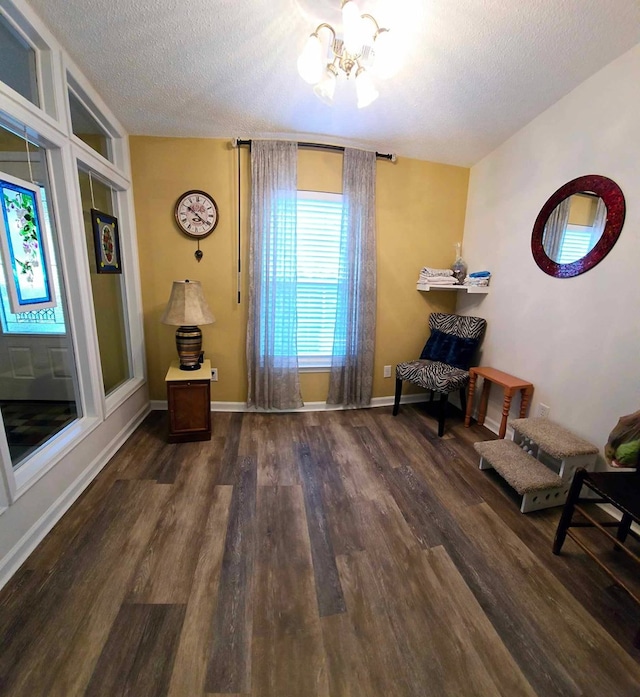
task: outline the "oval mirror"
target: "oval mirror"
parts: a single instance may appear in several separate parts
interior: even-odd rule
[[[587,175],[570,181],[555,192],[544,205],[537,218],[533,230],[531,244],[533,256],[538,266],[547,274],[562,278],[575,276],[585,272],[601,261],[611,249],[619,237],[625,219],[625,202],[623,193],[616,183],[606,177],[595,175]]]

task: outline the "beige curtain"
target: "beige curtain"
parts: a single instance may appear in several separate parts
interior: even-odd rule
[[[370,403],[372,394],[376,298],[376,243],[375,206],[376,160],[375,153],[346,148],[344,155],[343,174],[343,209],[341,239],[341,260],[339,278],[337,312],[329,390],[327,403],[359,407],[366,406]]]
[[[571,205],[571,197],[568,197],[559,203],[549,216],[548,220],[544,228],[542,242],[543,248],[549,258],[556,262],[559,261],[562,249],[562,244],[566,229],[569,217]]]

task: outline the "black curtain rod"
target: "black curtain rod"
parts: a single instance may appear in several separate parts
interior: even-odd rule
[[[299,148],[324,150],[340,152],[344,152],[345,148],[344,146],[330,145],[307,142],[298,142],[297,144]],[[396,155],[391,153],[388,154],[376,152],[375,154],[377,159],[384,159],[392,162],[396,162]],[[247,140],[239,139],[233,139],[233,143],[234,147],[251,146],[252,141],[248,139]]]

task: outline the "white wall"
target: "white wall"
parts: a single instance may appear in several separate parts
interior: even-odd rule
[[[552,407],[549,417],[602,447],[619,416],[640,410],[640,58],[640,44],[571,92],[472,168],[463,249],[470,270],[491,269],[492,275],[490,295],[459,300],[458,310],[465,314],[477,314],[489,320],[480,363],[490,365],[535,383],[532,416],[540,401]],[[615,247],[601,263],[585,274],[569,279],[556,279],[543,273],[534,262],[530,248],[531,231],[540,208],[554,191],[572,178],[589,174],[605,175],[616,181],[625,194],[627,209],[625,226]],[[496,422],[500,418],[501,390],[493,388],[488,417]],[[510,416],[518,416],[514,404]]]

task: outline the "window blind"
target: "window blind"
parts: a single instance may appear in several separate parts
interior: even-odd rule
[[[568,225],[563,235],[560,253],[560,258],[556,261],[561,264],[571,263],[585,256],[590,250],[591,246],[592,228],[583,226],[573,225]]]
[[[297,302],[298,306],[297,327],[298,359],[300,367],[328,367],[331,363],[336,315],[340,253],[340,237],[342,214],[342,195],[319,192],[299,191],[297,213]]]

